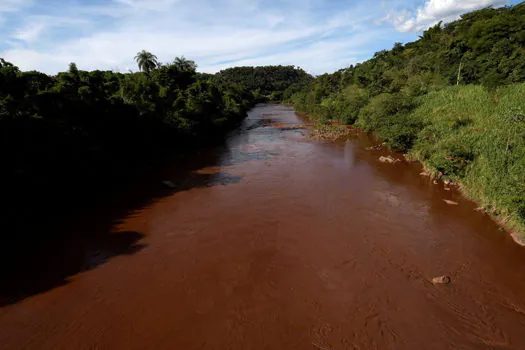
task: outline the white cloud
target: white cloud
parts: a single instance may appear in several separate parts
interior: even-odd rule
[[[236,60],[231,63],[227,63],[206,65],[201,67],[202,71],[212,73],[217,71],[235,66],[279,65],[292,65],[299,66],[313,74],[317,74],[342,68],[358,62],[358,57],[366,53],[362,50],[360,42],[356,36],[350,36],[340,41],[324,41],[318,42],[302,47],[298,47],[285,52],[279,52],[267,55],[244,58]],[[363,35],[359,35],[359,39],[363,39]]]
[[[18,40],[26,42],[27,44],[31,44],[40,38],[44,34],[54,28],[67,27],[76,27],[90,23],[89,21],[80,19],[61,17],[41,15],[36,15],[34,16],[27,16],[25,25],[15,30],[11,37]]]
[[[42,23],[32,23],[25,27],[21,29],[20,29],[12,35],[15,39],[26,41],[28,42],[33,41],[39,37],[42,32],[45,28],[45,25]]]
[[[399,12],[391,12],[384,18],[393,24],[398,31],[403,32],[418,32],[423,31],[441,21],[445,23],[458,19],[461,14],[490,6],[496,7],[505,5],[509,2],[505,0],[426,0],[423,6],[419,7],[414,14],[406,10]]]
[[[172,61],[176,55],[184,55],[197,61],[201,67],[211,66],[213,62],[228,61],[242,61],[246,57],[258,56],[263,57],[265,52],[293,41],[306,38],[314,33],[313,29],[296,31],[289,30],[281,31],[275,36],[270,30],[258,29],[233,31],[229,28],[219,28],[212,32],[202,31],[191,33],[179,33],[168,31],[155,32],[151,31],[144,32],[140,29],[125,28],[111,33],[102,33],[89,37],[69,41],[58,45],[52,55],[30,49],[22,48],[8,50],[4,54],[7,59],[18,64],[24,69],[28,68],[54,72],[66,69],[68,62],[76,62],[81,69],[100,69],[118,66],[125,67],[134,67],[133,57],[142,48],[154,52],[162,62]]]
[[[114,0],[101,6],[87,5],[56,7],[51,9],[35,6],[31,15],[20,13],[17,22],[5,29],[6,35],[0,39],[0,56],[17,65],[23,70],[38,70],[52,74],[67,69],[68,62],[75,62],[80,69],[113,69],[118,66],[123,70],[136,67],[133,57],[142,49],[153,52],[161,62],[168,62],[181,55],[196,61],[202,71],[211,72],[234,65],[293,64],[317,74],[335,70],[356,62],[358,58],[376,50],[362,43],[380,43],[392,30],[366,25],[378,16],[378,10],[363,3],[336,8],[327,7],[318,0],[296,0],[265,2],[258,0]],[[38,11],[47,11],[51,16]]]

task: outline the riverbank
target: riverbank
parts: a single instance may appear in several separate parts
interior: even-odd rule
[[[313,118],[307,114],[301,113],[297,113],[297,116],[300,117],[303,122],[305,127],[309,127],[310,131],[309,135],[311,139],[316,140],[320,140],[335,141],[343,139],[351,135],[352,133],[359,132],[359,129],[346,125],[340,123],[335,121],[324,121],[316,120],[316,118]],[[289,107],[294,108],[293,105],[288,105]]]
[[[482,209],[511,234],[515,241],[521,245],[525,244],[525,155],[525,103],[521,97],[525,94],[525,84],[515,84],[495,90],[488,90],[480,86],[469,86],[451,87],[422,96],[413,101],[410,109],[401,111],[396,114],[391,114],[391,103],[399,103],[386,96],[380,96],[362,109],[356,121],[355,125],[365,131],[374,133],[381,141],[394,150],[404,153],[409,160],[421,162],[432,178],[457,184],[464,195],[479,204]],[[330,136],[332,123],[321,117],[319,123],[323,134]],[[313,120],[319,118],[314,115]]]
[[[0,235],[5,242],[23,244],[29,241],[46,239],[55,230],[42,230],[56,216],[69,217],[107,198],[107,194],[124,189],[142,181],[168,161],[182,161],[223,137],[240,123],[257,100],[252,92],[243,87],[196,72],[196,63],[182,58],[168,64],[158,65],[154,61],[150,62],[151,71],[122,73],[111,71],[86,71],[78,69],[75,63],[70,63],[68,71],[50,75],[34,71],[25,72],[0,57],[0,157],[3,167],[0,173]],[[156,57],[144,50],[140,55]]]
[[[7,349],[67,349],[80,347],[122,349],[221,349],[226,345],[238,349],[305,349],[317,346],[336,349],[353,348],[409,348],[464,349],[482,348],[489,344],[503,344],[515,350],[525,343],[523,320],[525,257],[522,250],[487,217],[474,211],[473,203],[419,175],[420,163],[381,163],[377,158],[397,155],[386,150],[367,151],[378,143],[366,133],[357,133],[346,140],[327,142],[310,139],[292,109],[277,105],[256,107],[245,121],[220,144],[193,158],[194,163],[183,169],[174,164],[128,192],[93,211],[87,211],[64,229],[71,239],[57,243],[55,249],[34,257],[38,267],[34,275],[14,274],[13,284],[23,280],[29,294],[0,308],[0,343]],[[432,284],[437,276],[450,276],[450,284]],[[179,184],[174,188],[165,187],[162,180]],[[86,242],[78,237],[95,237]],[[12,282],[3,279],[2,287]],[[458,203],[450,206],[445,200]]]
[[[213,176],[193,175],[194,171],[217,161],[218,156],[214,150],[224,147],[227,133],[209,139],[198,148],[178,152],[174,149],[166,149],[150,159],[140,159],[140,167],[121,168],[118,176],[107,177],[96,183],[78,183],[79,188],[71,187],[67,193],[59,192],[60,188],[31,189],[33,193],[18,197],[20,202],[11,203],[11,210],[18,209],[19,213],[15,221],[4,215],[2,219],[3,239],[3,252],[0,257],[0,274],[2,282],[0,286],[0,308],[66,284],[75,276],[98,267],[119,256],[132,255],[147,247],[139,242],[145,237],[142,232],[131,230],[122,232],[114,229],[122,218],[141,208],[146,208],[154,202],[170,196],[175,192],[205,185]],[[24,211],[20,209],[24,201],[32,201]],[[51,191],[41,198],[30,197],[42,194],[44,190]],[[35,206],[41,201],[45,201],[45,206]],[[239,125],[228,132],[235,133]],[[164,185],[168,180],[174,187]]]
[[[238,128],[247,116],[245,112],[205,135],[201,135],[183,146],[175,142],[164,142],[162,148],[155,143],[137,152],[112,154],[105,163],[97,163],[86,172],[70,169],[64,164],[65,172],[58,179],[32,173],[30,179],[13,179],[2,183],[2,197],[0,201],[0,230],[2,234],[3,252],[0,256],[0,307],[20,301],[27,297],[66,283],[70,277],[99,265],[115,256],[129,254],[142,247],[137,243],[143,235],[137,232],[127,232],[121,235],[112,235],[112,228],[118,216],[125,215],[135,208],[148,205],[149,201],[167,196],[171,190],[161,183],[166,179],[162,174],[178,169],[181,178],[168,179],[180,189],[181,179],[204,162],[213,161],[207,157],[209,150],[223,145],[228,134]],[[98,262],[86,262],[85,253],[94,245],[102,245],[106,251],[98,258]],[[97,218],[93,223],[86,223],[80,228],[75,224],[87,217]],[[64,259],[70,263],[64,264]]]
[[[406,117],[424,126],[417,133],[412,146],[408,150],[408,157],[419,161],[437,178],[458,183],[462,192],[473,200],[503,227],[509,231],[516,242],[522,245],[525,243],[525,159],[525,101],[521,98],[525,93],[525,84],[517,84],[490,91],[480,86],[455,87],[432,93],[421,98],[416,108]]]
[[[487,8],[462,15],[460,19],[446,24],[440,22],[424,31],[417,40],[403,44],[398,42],[391,48],[376,52],[372,58],[329,74],[322,74],[302,89],[293,93],[288,100],[299,110],[314,116],[322,123],[336,122],[356,126],[376,135],[396,151],[408,154],[409,158],[421,161],[434,177],[461,184],[464,192],[517,236],[525,237],[525,104],[523,97],[525,92],[524,25],[525,3],[507,7]]]
[[[429,177],[432,182],[437,185],[441,181],[447,186],[447,189],[454,188],[461,192],[463,196],[477,204],[476,211],[485,213],[512,237],[515,242],[521,246],[525,246],[525,231],[519,231],[509,224],[509,218],[496,215],[480,202],[470,195],[471,192],[464,185],[459,178],[444,177],[444,174],[439,170],[428,163],[425,159],[417,157],[410,153],[407,154],[399,153],[393,156],[389,155],[388,157],[380,156],[380,161],[387,163],[394,164],[400,161],[417,162],[421,163],[424,170],[420,175]],[[338,123],[322,123],[319,122],[310,124],[311,127],[310,136],[313,140],[319,140],[336,141],[345,139],[353,135],[364,132],[363,130]],[[383,142],[378,139],[377,144],[368,148],[369,151],[382,151],[386,146],[388,149],[388,142]],[[303,114],[301,116],[308,119],[309,117]]]

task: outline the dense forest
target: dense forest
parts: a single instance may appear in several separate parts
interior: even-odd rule
[[[226,83],[226,85],[233,83],[239,84],[251,91],[258,96],[262,96],[271,101],[280,101],[284,98],[289,98],[292,92],[298,91],[308,83],[312,81],[313,77],[300,68],[292,66],[260,66],[258,67],[235,67],[220,71],[216,75],[218,81]],[[282,95],[286,92],[286,95]]]
[[[10,62],[0,59],[0,157],[2,164],[0,175],[2,217],[21,230],[28,217],[38,221],[38,214],[44,216],[47,208],[55,210],[74,207],[73,200],[80,203],[90,197],[98,197],[115,184],[132,181],[134,177],[146,173],[164,157],[183,156],[223,137],[225,133],[241,121],[253,104],[266,98],[263,94],[284,90],[304,78],[305,73],[292,67],[258,67],[256,77],[248,79],[246,74],[239,80],[227,71],[214,75],[197,73],[195,62],[180,57],[167,64],[161,64],[155,55],[144,50],[135,57],[140,71],[126,74],[109,71],[82,71],[72,62],[68,71],[51,76],[35,71],[23,72]]]
[[[417,41],[406,44],[396,43],[392,49],[378,52],[370,60],[317,78],[289,99],[297,109],[324,124],[330,121],[354,125],[375,134],[393,149],[407,153],[407,157],[419,161],[436,177],[459,182],[466,193],[511,227],[525,233],[525,83],[525,2],[515,6],[496,9],[488,8],[463,15],[459,20],[446,25],[438,24],[424,32]]]

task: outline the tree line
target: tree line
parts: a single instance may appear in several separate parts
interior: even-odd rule
[[[461,183],[465,192],[510,226],[525,232],[525,102],[523,98],[525,89],[525,2],[514,6],[495,9],[487,8],[462,15],[460,19],[446,25],[439,23],[425,31],[418,40],[406,44],[396,43],[392,49],[378,52],[371,59],[330,74],[321,75],[288,99],[300,111],[325,124],[329,121],[353,125],[374,133],[391,148],[406,153],[407,157],[422,161],[427,170],[437,177]]]
[[[274,67],[258,68],[260,81],[254,85],[223,72],[216,75],[199,73],[195,62],[179,56],[169,63],[160,63],[155,55],[144,50],[134,56],[140,71],[125,73],[98,70],[90,71],[81,70],[72,62],[68,70],[52,76],[36,71],[22,71],[12,63],[0,58],[0,158],[3,166],[0,175],[2,218],[21,221],[49,206],[51,201],[65,205],[75,196],[79,202],[86,196],[98,196],[113,185],[145,172],[166,156],[185,155],[223,137],[226,132],[239,123],[254,104],[267,98],[263,93],[270,93],[265,81],[272,81],[284,90],[296,82],[294,69]],[[289,71],[289,77],[280,73],[284,70]]]
[[[216,75],[218,81],[228,84],[234,83],[239,84],[251,91],[257,96],[270,101],[279,101],[289,98],[293,92],[298,91],[307,84],[313,81],[313,77],[301,68],[294,66],[280,66],[237,67],[231,68],[220,71]]]

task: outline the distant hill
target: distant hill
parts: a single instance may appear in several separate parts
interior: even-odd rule
[[[313,77],[300,68],[293,66],[280,66],[237,67],[231,68],[221,71],[216,74],[217,80],[228,85],[234,84],[238,84],[247,89],[274,100],[280,100],[287,89],[292,89],[289,91],[297,91],[303,86],[312,81]]]

